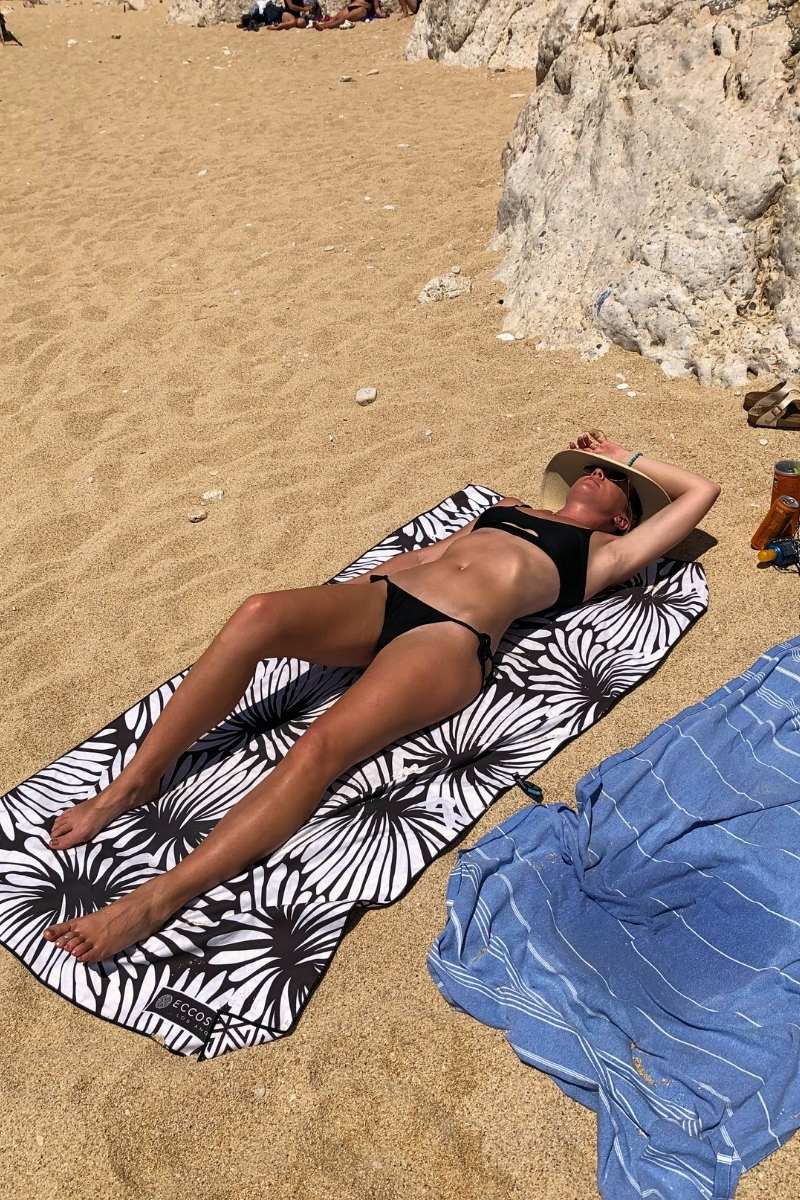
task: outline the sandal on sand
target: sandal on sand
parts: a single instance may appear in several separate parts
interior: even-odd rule
[[[745,394],[743,405],[744,410],[749,412],[757,405],[761,410],[772,406],[787,395],[791,387],[786,380],[780,382],[773,387],[764,391],[752,391]]]
[[[762,403],[754,403],[747,415],[748,424],[757,428],[770,428],[792,430],[800,430],[800,390],[793,389],[780,389],[785,392],[778,401],[767,407]]]

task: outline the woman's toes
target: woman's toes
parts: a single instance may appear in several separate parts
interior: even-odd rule
[[[84,940],[83,935],[76,931],[73,931],[58,940],[57,945],[61,948],[69,951],[74,952],[76,945]]]
[[[60,829],[58,833],[53,837],[51,837],[50,847],[59,850],[65,850],[71,848],[75,845],[80,843],[81,838],[74,834],[71,824],[69,827]]]
[[[79,962],[86,963],[99,961],[102,956],[95,949],[91,944],[87,942],[84,949],[80,952],[76,952],[75,956]]]
[[[55,941],[64,934],[69,932],[69,922],[63,922],[51,926],[45,929],[42,936],[49,941]]]
[[[64,838],[72,830],[72,821],[60,821],[53,824],[50,835],[50,846],[56,848],[63,845]]]

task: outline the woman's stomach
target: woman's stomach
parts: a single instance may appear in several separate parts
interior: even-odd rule
[[[557,569],[546,554],[500,531],[487,529],[477,531],[455,541],[437,560],[394,573],[391,577],[399,587],[450,616],[457,617],[488,633],[496,643],[513,620],[546,609],[556,602],[560,587]]]

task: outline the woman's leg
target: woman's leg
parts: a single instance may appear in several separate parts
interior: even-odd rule
[[[298,18],[286,11],[284,11],[281,21],[266,27],[270,30],[276,31],[286,30],[294,28],[304,28],[306,23],[304,19]]]
[[[50,846],[60,851],[88,840],[118,815],[154,798],[161,777],[171,763],[200,737],[226,717],[239,701],[260,660],[269,657],[295,657],[331,666],[363,666],[370,661],[382,625],[386,590],[372,585],[344,587],[334,585],[255,595],[242,604],[187,675],[129,764],[111,784],[98,795],[61,813],[52,826]]]
[[[355,21],[362,18],[353,17],[348,13],[348,9],[345,7],[328,17],[314,23],[314,27],[321,30],[337,28],[347,20]]]
[[[474,698],[482,683],[474,635],[457,625],[435,624],[404,633],[383,649],[349,690],[302,735],[270,776],[239,801],[221,820],[205,841],[171,870],[96,913],[52,926],[43,933],[83,962],[99,961],[150,935],[193,898],[230,879],[286,841],[314,811],[328,786],[345,770],[406,735],[456,713]]]

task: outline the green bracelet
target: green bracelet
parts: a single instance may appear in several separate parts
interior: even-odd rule
[[[637,459],[642,456],[642,452],[634,452],[627,461],[626,466],[633,466]]]

